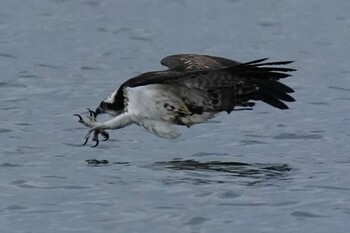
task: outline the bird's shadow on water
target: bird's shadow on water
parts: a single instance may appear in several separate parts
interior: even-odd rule
[[[90,159],[85,161],[90,166],[126,166],[137,167],[145,169],[149,169],[154,172],[163,171],[167,172],[160,180],[163,184],[168,185],[186,183],[198,185],[202,184],[225,183],[236,183],[243,184],[248,186],[261,184],[268,185],[277,185],[279,181],[285,181],[291,179],[292,170],[297,170],[288,164],[280,163],[249,163],[229,161],[205,161],[205,162],[193,159],[182,159],[178,158],[167,161],[158,161],[150,164],[136,165],[131,162],[113,162],[111,163],[107,160]]]
[[[221,183],[227,183],[232,182],[243,183],[247,185],[254,185],[272,180],[287,180],[292,170],[294,170],[289,164],[267,163],[254,163],[211,161],[203,162],[191,159],[187,160],[177,159],[169,161],[162,161],[153,163],[153,168],[187,172],[186,176],[180,176],[169,177],[164,181],[167,183],[191,183],[198,184]]]

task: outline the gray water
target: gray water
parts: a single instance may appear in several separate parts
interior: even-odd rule
[[[302,0],[251,1],[235,0],[201,1],[179,0],[31,0],[1,0],[0,13],[0,232],[52,233],[59,232],[258,232],[348,232],[350,228],[350,68],[349,64],[350,44],[350,1]],[[112,139],[96,148],[81,146],[86,130],[71,114],[75,113],[86,114],[86,107],[94,108],[122,82],[142,72],[161,69],[160,59],[167,55],[186,52],[209,54],[245,61],[268,57],[274,60],[296,60],[291,66],[299,70],[286,83],[295,89],[296,102],[290,104],[290,110],[281,111],[259,103],[254,110],[223,114],[206,124],[194,126],[189,130],[181,127],[182,137],[173,141],[157,138],[139,127],[133,126],[109,133]],[[108,160],[108,164],[93,165],[86,163],[87,159]]]

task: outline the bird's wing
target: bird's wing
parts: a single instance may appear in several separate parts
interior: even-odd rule
[[[206,55],[190,54],[178,54],[174,55],[168,56],[161,60],[161,64],[169,68],[169,70],[178,71],[198,70],[211,69],[215,69],[227,67],[236,65],[241,63],[236,61],[225,58],[213,56]]]
[[[184,93],[181,97],[185,99],[190,108],[200,111],[210,111],[214,112],[225,111],[229,112],[233,110],[235,106],[241,106],[250,107],[255,104],[249,101],[254,100],[259,100],[280,109],[286,109],[289,107],[281,101],[291,102],[295,100],[287,93],[295,92],[291,88],[277,81],[290,76],[289,72],[294,71],[294,69],[277,66],[278,65],[286,65],[293,61],[263,62],[267,59],[260,59],[227,67],[215,69],[180,71],[171,71],[173,70],[151,72],[145,73],[129,80],[122,85],[131,87],[142,86],[153,84],[166,84],[172,86],[177,85],[182,88],[179,94]],[[197,101],[199,96],[203,97],[202,101]],[[193,98],[189,98],[192,94]],[[197,93],[196,95],[190,93]]]

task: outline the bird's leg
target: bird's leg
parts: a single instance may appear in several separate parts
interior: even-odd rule
[[[75,117],[76,115],[79,119],[78,122],[81,123],[90,129],[85,137],[85,142],[82,144],[84,145],[87,143],[91,133],[94,132],[94,134],[92,138],[92,141],[96,141],[96,144],[92,147],[96,147],[99,143],[98,134],[100,134],[104,137],[103,141],[105,141],[109,139],[109,134],[104,129],[100,128],[98,129],[99,124],[96,120],[96,118],[97,114],[93,111],[90,109],[88,109],[89,114],[87,117],[88,121],[85,120],[82,116],[78,114],[74,114]]]
[[[82,144],[84,145],[86,144],[92,132],[93,132],[92,141],[95,141],[96,143],[93,147],[97,147],[99,143],[99,140],[98,135],[100,134],[104,137],[103,141],[107,141],[109,139],[109,135],[106,131],[102,129],[98,129],[95,127],[91,129],[90,129],[86,135],[85,138],[85,142]]]
[[[95,119],[94,114],[91,113],[88,117],[89,121],[85,121],[79,114],[73,114],[79,118],[79,122],[90,128],[88,132],[85,137],[85,141],[84,144],[86,144],[92,132],[94,132],[94,134],[92,140],[97,142],[95,146],[99,145],[98,144],[98,134],[100,134],[104,137],[104,141],[108,140],[109,136],[107,132],[104,130],[111,129],[119,129],[131,124],[134,123],[130,114],[126,113],[123,113],[108,121],[104,122],[97,122]]]

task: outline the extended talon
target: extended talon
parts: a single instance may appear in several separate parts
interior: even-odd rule
[[[105,141],[109,139],[109,134],[102,129],[98,129],[100,128],[96,126],[96,118],[98,114],[94,111],[88,108],[87,111],[88,109],[89,116],[87,116],[87,117],[89,121],[85,121],[83,117],[79,114],[73,114],[73,116],[75,116],[79,118],[79,121],[77,122],[81,123],[87,127],[91,128],[90,129],[86,135],[85,138],[83,145],[86,145],[89,139],[92,132],[94,132],[92,137],[91,140],[96,142],[96,144],[90,147],[96,147],[99,145],[99,141],[98,134],[101,134],[103,137],[103,141]]]
[[[83,117],[82,119],[81,115],[77,114],[73,114],[73,116],[77,116],[79,119],[78,123],[79,121],[80,123],[83,122]]]
[[[92,141],[95,141],[97,143],[93,146],[90,147],[97,147],[99,143],[98,134],[100,133],[96,130],[95,129],[94,134],[92,138]]]
[[[97,116],[96,112],[92,110],[89,108],[87,108],[88,111],[90,116],[96,118]]]
[[[102,133],[101,131],[101,135],[104,137],[103,141],[107,141],[109,138],[109,134],[107,132],[103,131]]]
[[[85,143],[84,141],[83,145],[86,145],[90,137],[90,133],[91,134],[93,130],[91,129],[90,129],[87,134],[86,134],[84,138],[85,138]],[[95,134],[94,137],[91,139],[94,140]]]
[[[82,145],[86,145],[88,141],[88,139],[87,137],[85,141]]]
[[[96,140],[96,144],[94,146],[90,146],[93,148],[98,146],[99,144],[99,140]]]

